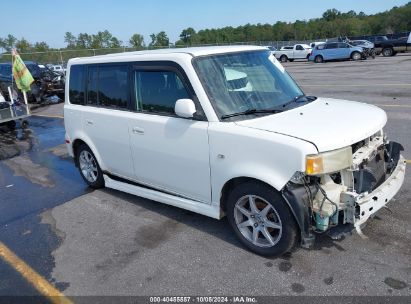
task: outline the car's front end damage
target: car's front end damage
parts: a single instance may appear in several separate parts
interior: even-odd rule
[[[331,236],[337,238],[349,231],[355,229],[362,236],[361,228],[365,222],[392,199],[402,186],[404,179],[406,163],[400,153],[403,149],[399,143],[387,141],[382,131],[379,132],[363,140],[345,148],[307,156],[306,167],[306,172],[297,172],[283,190],[283,196],[290,206],[301,229],[302,247],[310,247],[313,243],[316,233],[327,233]]]

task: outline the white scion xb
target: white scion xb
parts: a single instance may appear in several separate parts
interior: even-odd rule
[[[283,254],[297,244],[307,247],[313,244],[315,234],[327,231],[333,236],[338,236],[340,228],[360,230],[360,226],[376,212],[388,203],[402,186],[406,164],[400,153],[402,145],[388,140],[383,131],[387,118],[385,112],[375,106],[349,101],[307,96],[266,48],[250,46],[235,46],[156,50],[71,59],[67,68],[66,97],[64,109],[67,148],[86,183],[95,189],[104,186],[189,210],[218,219],[226,214],[235,234],[248,248],[259,254],[272,256]]]

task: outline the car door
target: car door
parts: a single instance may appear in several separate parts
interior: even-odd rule
[[[178,99],[188,98],[196,100],[194,92],[185,75],[184,71],[175,64],[165,63],[157,66],[155,62],[148,66],[136,65],[133,69],[133,73],[135,113],[133,117],[129,119],[130,139],[135,171],[135,180],[140,183],[162,191],[200,202],[205,203],[211,203],[210,170],[208,136],[208,122],[201,114],[197,120],[180,118],[175,115],[174,108],[175,104]],[[196,105],[198,113],[202,112],[197,101]]]
[[[345,59],[350,58],[350,45],[349,45],[346,43],[338,43],[338,57],[342,59]]]
[[[294,58],[297,59],[302,59],[306,58],[306,53],[304,47],[301,45],[296,45],[294,52]]]
[[[324,55],[324,60],[333,60],[337,59],[338,53],[338,44],[336,43],[330,43],[325,46]]]
[[[82,111],[82,117],[83,129],[93,150],[100,156],[100,164],[103,170],[121,177],[132,178],[134,173],[129,141],[128,118],[131,114],[129,110],[130,98],[129,66],[126,64],[94,64],[87,67],[87,85],[86,104]]]

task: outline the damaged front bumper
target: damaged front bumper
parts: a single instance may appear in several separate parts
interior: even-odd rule
[[[368,139],[359,146],[353,146],[353,162],[351,167],[335,173],[318,176],[305,176],[296,181],[289,182],[282,192],[284,198],[292,211],[301,230],[302,247],[308,248],[313,245],[316,233],[322,233],[326,232],[333,238],[338,238],[350,232],[354,229],[362,236],[361,227],[372,215],[385,206],[399,191],[404,181],[406,163],[404,158],[400,154],[403,149],[401,145],[395,142],[386,142],[381,133]]]
[[[404,158],[400,154],[398,161],[394,170],[388,178],[379,186],[370,193],[360,194],[353,192],[344,192],[340,195],[346,207],[345,212],[345,222],[353,224],[357,231],[361,234],[361,225],[365,223],[371,216],[386,205],[397,193],[400,189],[404,181],[406,162]]]

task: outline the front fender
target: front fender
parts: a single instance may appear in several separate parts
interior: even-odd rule
[[[245,127],[239,126],[234,123],[210,123],[209,128],[210,160],[212,193],[212,200],[213,204],[220,204],[221,194],[223,188],[226,183],[234,178],[243,177],[247,177],[262,181],[267,184],[280,191],[297,171],[305,171],[305,156],[309,154],[316,154],[317,150],[313,144],[296,138],[281,134]]]

